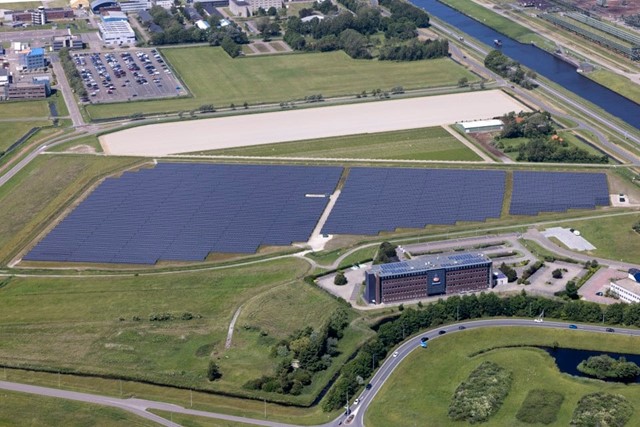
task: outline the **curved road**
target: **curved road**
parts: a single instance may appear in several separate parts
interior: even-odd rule
[[[121,399],[112,397],[23,384],[4,381],[0,381],[0,389],[44,396],[71,400],[117,408],[169,427],[179,427],[180,425],[149,412],[150,409],[256,425],[271,427],[295,427],[290,424],[190,409],[169,403],[140,399]],[[530,319],[488,319],[462,322],[433,329],[408,339],[395,349],[397,356],[390,355],[381,366],[370,381],[372,389],[362,391],[358,397],[359,404],[350,406],[354,418],[347,424],[344,415],[330,422],[316,427],[331,427],[341,425],[363,427],[365,413],[378,392],[400,363],[414,350],[423,351],[420,346],[421,338],[426,336],[431,340],[441,337],[440,331],[451,333],[458,332],[463,329],[473,329],[489,327],[522,326],[543,328],[568,329],[568,323],[558,322],[549,322],[537,323]],[[604,326],[600,326],[585,324],[578,324],[578,329],[598,333],[607,333]],[[640,330],[635,329],[617,328],[615,333],[640,337]]]

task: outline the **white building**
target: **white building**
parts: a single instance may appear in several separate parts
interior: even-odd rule
[[[175,3],[171,0],[153,0],[152,3],[157,6],[159,6],[167,10],[171,9],[171,8],[174,4]]]
[[[142,10],[149,10],[151,7],[151,2],[148,0],[128,0],[119,2],[120,7],[122,12],[128,13],[131,12],[138,12]]]
[[[237,16],[245,17],[250,16],[254,14],[261,8],[266,11],[272,7],[279,9],[283,7],[283,0],[229,0],[229,8],[232,13]]]
[[[113,22],[102,22],[97,24],[100,32],[100,37],[106,45],[135,45],[135,34],[132,28],[128,22],[118,21]]]
[[[497,119],[490,120],[483,120],[464,122],[459,122],[458,125],[465,133],[492,132],[499,131],[503,129],[504,125],[502,121]]]
[[[640,302],[640,284],[634,280],[627,278],[625,278],[610,282],[610,292],[618,296],[621,301],[629,303],[636,303]]]

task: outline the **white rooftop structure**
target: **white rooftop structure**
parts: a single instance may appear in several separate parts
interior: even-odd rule
[[[610,282],[610,288],[611,292],[615,294],[619,297],[621,301],[629,303],[636,303],[640,302],[640,284],[633,280],[628,278],[624,278]]]
[[[102,22],[97,24],[100,32],[100,35],[104,43],[110,45],[119,45],[126,44],[128,45],[135,44],[135,34],[132,28],[128,22],[120,21],[115,21],[111,22]]]
[[[199,20],[195,22],[195,24],[199,29],[204,30],[208,29],[210,28],[210,24],[207,22],[203,20]]]
[[[489,120],[480,120],[476,121],[462,122],[458,123],[462,128],[466,132],[477,129],[485,128],[489,128],[502,127],[504,123],[500,120],[496,119]]]
[[[320,15],[311,15],[303,18],[301,18],[301,21],[306,23],[311,21],[314,19],[318,19],[319,21],[324,20],[324,16]]]

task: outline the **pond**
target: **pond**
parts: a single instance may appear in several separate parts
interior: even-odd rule
[[[625,357],[627,361],[637,363],[640,367],[640,354],[630,354],[595,351],[566,348],[539,347],[547,352],[554,358],[559,369],[562,373],[566,373],[570,375],[583,377],[592,378],[578,371],[577,367],[579,363],[591,357],[605,354],[613,358],[618,359],[621,357]],[[617,382],[623,382],[610,379],[604,381]],[[640,376],[635,381],[636,383],[640,383]]]

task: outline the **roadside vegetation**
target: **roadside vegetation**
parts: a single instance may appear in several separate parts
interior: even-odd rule
[[[456,421],[466,421],[472,424],[485,422],[500,408],[509,392],[513,378],[511,372],[495,363],[490,361],[485,361],[470,373],[468,378],[457,387],[449,407],[448,414],[450,418]]]

